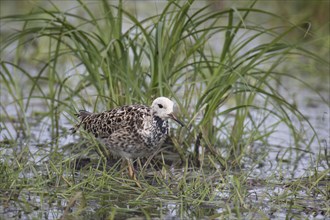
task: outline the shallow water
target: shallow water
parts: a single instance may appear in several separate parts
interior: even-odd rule
[[[247,150],[247,155],[242,161],[242,171],[233,170],[233,174],[246,171],[249,177],[250,186],[248,190],[251,195],[247,200],[245,209],[250,211],[240,210],[240,218],[263,218],[263,214],[259,212],[268,213],[268,218],[277,219],[284,218],[288,213],[287,206],[275,201],[276,195],[291,194],[304,210],[292,208],[290,214],[306,218],[325,219],[322,209],[318,210],[317,205],[319,196],[312,198],[301,190],[293,192],[285,186],[295,181],[301,181],[302,176],[310,177],[316,169],[319,173],[327,169],[324,160],[317,163],[319,153],[328,149],[329,137],[329,108],[311,93],[303,88],[297,91],[295,86],[294,92],[304,95],[297,97],[296,102],[300,109],[306,116],[314,127],[322,144],[317,146],[316,138],[309,149],[292,149],[292,137],[280,125],[277,132],[270,136],[268,147],[260,143],[256,143]],[[46,119],[31,128],[31,138],[27,140],[21,138],[15,147],[1,147],[1,163],[16,163],[12,155],[23,157],[21,153],[25,155],[34,167],[38,169],[37,173],[31,172],[20,173],[21,178],[33,178],[46,172],[44,165],[49,163],[49,155],[54,147],[48,127],[50,123]],[[24,189],[20,192],[17,198],[4,203],[0,207],[0,212],[3,217],[8,218],[28,219],[32,218],[57,219],[63,215],[64,209],[68,203],[68,199],[52,197],[50,192],[57,189],[49,188],[49,196],[43,192],[41,197],[35,192]],[[163,198],[156,199],[156,203],[152,202],[156,198],[150,198],[151,203],[147,202],[144,206],[151,215],[157,216],[161,215],[163,219],[198,218],[204,216],[217,215],[221,216],[227,209],[221,208],[230,197],[230,188],[222,186],[216,177],[211,181],[217,189],[215,194],[217,198],[209,202],[203,202],[198,206],[190,206],[175,200],[171,202],[166,199],[162,202],[158,202]],[[110,195],[101,199],[94,195],[95,199],[88,199],[87,203],[89,208],[85,215],[86,219],[96,215],[100,217],[106,213],[104,205],[116,201],[118,207],[123,207],[121,211],[117,211],[116,216],[123,218],[137,216],[145,216],[141,212],[138,205],[124,205],[131,202],[130,198],[125,199]],[[80,140],[78,136],[73,136],[65,132],[58,138],[58,153],[63,154],[65,158],[71,158],[75,155],[66,147],[61,146],[70,146]],[[17,138],[18,135],[10,122],[4,122],[7,129],[0,131],[0,142],[5,143],[5,137]],[[64,132],[72,126],[63,116],[60,122]],[[174,168],[173,175],[180,176],[183,172]],[[328,187],[327,182],[323,182],[318,186],[322,189]],[[306,137],[313,137],[312,130],[307,130]],[[250,212],[255,207],[260,207],[258,212]],[[85,178],[79,172],[76,178]],[[192,171],[192,175],[200,175],[194,171]],[[165,188],[163,194],[169,194]],[[316,166],[311,168],[311,164],[318,164]],[[328,91],[320,91],[323,95]],[[211,172],[210,177],[216,174]],[[239,218],[235,213],[233,217]],[[312,100],[312,106],[308,100]],[[72,208],[71,212],[78,208]],[[205,173],[209,172],[206,168]]]
[[[254,143],[247,148],[240,168],[231,168],[230,172],[223,174],[219,171],[221,166],[217,164],[218,170],[206,167],[201,171],[189,168],[189,178],[187,185],[196,181],[205,181],[199,185],[202,189],[192,189],[187,196],[180,197],[183,193],[177,185],[184,174],[184,167],[175,166],[171,167],[166,180],[171,185],[168,189],[153,179],[154,171],[150,171],[149,184],[157,188],[158,192],[145,192],[136,190],[123,181],[122,188],[115,186],[108,191],[103,189],[87,192],[84,199],[72,186],[65,188],[61,177],[70,178],[74,175],[77,184],[84,181],[91,173],[83,169],[79,172],[73,174],[67,171],[58,170],[59,174],[52,171],[62,168],[61,161],[57,160],[56,155],[64,161],[75,160],[83,150],[76,144],[82,141],[78,135],[73,136],[69,134],[69,130],[72,126],[70,116],[66,113],[60,116],[59,122],[62,133],[57,137],[52,137],[50,118],[45,118],[40,121],[34,112],[43,112],[45,108],[44,103],[39,102],[34,99],[26,113],[31,131],[26,131],[31,135],[26,139],[18,127],[21,122],[13,123],[17,117],[16,107],[12,104],[5,105],[11,119],[4,118],[0,123],[0,155],[1,171],[5,173],[13,170],[5,167],[9,164],[19,170],[19,160],[26,161],[26,167],[18,174],[23,183],[17,184],[23,188],[16,189],[15,181],[5,187],[6,191],[1,189],[0,217],[6,219],[59,219],[66,213],[65,209],[76,194],[78,203],[69,208],[68,213],[76,212],[82,209],[82,214],[76,219],[105,218],[115,213],[117,218],[143,218],[147,216],[164,219],[199,219],[220,218],[224,215],[232,218],[255,219],[282,219],[287,217],[313,219],[328,219],[324,212],[328,207],[324,198],[318,190],[326,191],[329,187],[330,177],[328,172],[325,178],[314,187],[315,196],[309,191],[310,187],[303,188],[305,183],[303,177],[310,178],[317,172],[327,171],[328,167],[325,160],[330,158],[325,152],[330,152],[330,144],[329,77],[308,77],[304,76],[306,81],[311,83],[313,88],[319,88],[319,92],[327,102],[323,102],[315,92],[291,80],[284,79],[280,82],[285,86],[279,88],[282,95],[288,98],[289,103],[294,103],[310,122],[315,129],[318,138],[312,138],[315,134],[306,122],[301,125],[299,121],[292,117],[298,129],[302,131],[302,138],[308,143],[312,140],[307,150],[303,145],[298,150],[286,125],[280,124],[276,127],[276,131],[268,137],[268,143]],[[240,210],[235,210],[236,206],[230,203],[236,180],[242,176],[248,176],[247,183],[242,187],[248,191],[249,195],[244,201]],[[28,185],[41,176],[47,176],[51,179],[59,178],[55,181],[49,181],[49,186],[45,188]],[[211,184],[213,192],[207,195],[214,198],[195,199],[201,197],[203,190],[203,185]],[[91,166],[97,179],[105,175],[111,176],[111,172],[103,174],[101,169],[97,169],[95,163]],[[264,115],[251,111],[253,118],[256,122],[264,120]],[[5,94],[0,94],[1,102],[6,103],[16,103]],[[270,125],[278,120],[270,117],[263,124]],[[221,178],[229,179],[230,186],[223,184]],[[298,182],[301,188],[290,187]],[[98,158],[97,154],[92,152],[93,159]],[[218,43],[215,49],[221,51]],[[177,199],[186,197],[186,201]],[[143,201],[138,200],[142,194]],[[222,109],[229,108],[225,104]],[[122,180],[117,175],[116,180]],[[292,203],[287,202],[292,197]],[[233,211],[229,216],[228,210]],[[85,72],[85,68],[78,71]],[[92,185],[87,189],[93,189]],[[66,188],[70,188],[69,194]],[[7,179],[6,184],[11,182]]]

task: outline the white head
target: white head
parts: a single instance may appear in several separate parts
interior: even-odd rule
[[[173,113],[173,109],[174,103],[169,99],[165,97],[157,97],[153,102],[151,106],[152,111],[152,115],[153,114],[157,116],[163,120],[167,120],[169,118],[173,119],[181,125],[183,126],[183,123],[178,120],[174,115]]]

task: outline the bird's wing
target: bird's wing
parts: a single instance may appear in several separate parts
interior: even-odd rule
[[[148,107],[141,105],[132,105],[128,106],[124,106],[107,111],[100,113],[91,113],[84,111],[80,111],[78,116],[82,121],[76,126],[77,128],[76,130],[82,125],[84,129],[88,132],[92,133],[96,137],[105,137],[109,136],[116,131],[120,129],[121,130],[126,129],[128,131],[137,127],[142,126],[144,117],[145,118],[146,115],[150,115],[150,110]]]

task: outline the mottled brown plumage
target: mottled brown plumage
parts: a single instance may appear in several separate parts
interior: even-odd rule
[[[77,115],[81,121],[72,129],[74,134],[82,125],[86,131],[91,133],[105,145],[114,155],[118,155],[127,159],[148,156],[158,150],[164,142],[168,134],[168,124],[167,119],[172,118],[173,119],[182,125],[173,114],[173,102],[167,98],[163,97],[156,98],[151,107],[143,105],[135,105],[123,106],[100,113],[92,113],[82,110]]]

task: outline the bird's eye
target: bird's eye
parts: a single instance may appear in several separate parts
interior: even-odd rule
[[[159,104],[158,105],[159,108],[163,108],[163,105]]]

